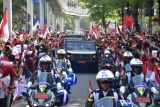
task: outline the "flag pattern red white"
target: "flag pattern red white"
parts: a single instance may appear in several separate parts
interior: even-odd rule
[[[7,42],[9,38],[9,32],[7,18],[7,9],[6,9],[3,16],[0,26],[0,36],[4,42]]]
[[[48,32],[49,34],[49,30],[46,24],[44,24],[44,25],[41,36],[39,37],[43,37],[41,38],[46,39],[47,37]]]

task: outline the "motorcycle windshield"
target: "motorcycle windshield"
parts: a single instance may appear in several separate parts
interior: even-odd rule
[[[144,77],[140,75],[137,75],[132,78],[133,86],[135,88],[141,87],[145,87],[146,89],[146,84],[144,80]]]
[[[48,82],[47,81],[47,72],[41,72],[42,73],[39,73],[38,79],[39,81],[37,82],[42,83]]]
[[[114,107],[114,98],[112,97],[105,97],[101,99],[94,103],[92,107]]]

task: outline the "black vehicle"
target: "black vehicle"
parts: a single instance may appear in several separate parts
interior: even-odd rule
[[[63,36],[62,38],[63,42],[63,46],[65,46],[67,41],[76,40],[78,41],[83,40],[83,36],[81,35],[74,34],[70,34],[70,35]]]
[[[76,72],[97,72],[98,70],[98,57],[97,52],[96,45],[94,41],[88,41],[80,40],[82,41],[76,40],[67,40],[66,42],[65,49],[67,54],[67,58],[71,61],[72,67],[75,73]]]

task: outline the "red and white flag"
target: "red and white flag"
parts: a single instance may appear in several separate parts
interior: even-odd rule
[[[108,29],[108,27],[110,24],[110,19],[107,24],[106,22],[105,29]]]
[[[47,35],[49,32],[49,30],[46,24],[44,24],[44,25],[41,36],[43,39],[46,39]]]
[[[9,32],[7,18],[7,9],[6,9],[3,16],[2,20],[0,24],[0,36],[4,42],[7,42],[9,38]]]
[[[94,35],[96,39],[100,36],[100,30],[98,26],[93,26],[90,28],[90,32]]]
[[[33,28],[33,31],[37,31],[39,26],[40,26],[40,25],[39,21],[37,21]]]

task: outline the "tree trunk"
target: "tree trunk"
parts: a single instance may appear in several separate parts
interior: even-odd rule
[[[106,30],[105,25],[106,25],[105,18],[105,5],[103,5],[102,16],[102,24],[104,28],[106,34]]]
[[[158,0],[159,8],[158,7],[159,11],[159,19],[160,17],[160,0]],[[160,23],[159,24],[160,26]]]
[[[130,8],[129,10],[130,5],[128,1],[126,5],[127,7],[127,15],[130,15]]]
[[[137,4],[134,8],[134,15],[133,13],[135,22],[136,32],[139,32],[140,31],[138,21],[138,10],[139,6]]]

